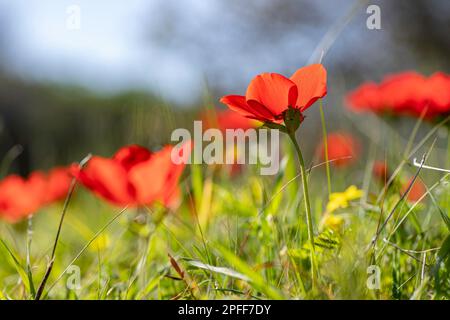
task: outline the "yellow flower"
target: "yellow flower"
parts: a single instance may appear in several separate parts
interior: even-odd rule
[[[361,198],[362,194],[363,196],[363,191],[358,189],[356,186],[353,185],[349,187],[343,192],[339,192],[333,193],[330,195],[330,199],[325,210],[329,213],[333,212],[334,211],[339,208],[347,208],[349,204],[349,201]]]
[[[339,215],[329,214],[328,213],[324,215],[320,224],[320,228],[323,229],[329,228],[335,230],[339,230],[339,229],[342,225],[344,223],[344,219],[343,217]]]
[[[90,251],[94,252],[101,251],[107,248],[110,244],[110,238],[105,234],[101,234],[93,241],[89,247]]]

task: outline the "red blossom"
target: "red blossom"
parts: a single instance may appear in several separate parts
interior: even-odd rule
[[[166,146],[162,150],[153,153],[144,147],[134,145],[123,147],[111,158],[96,156],[92,157],[84,168],[77,165],[72,165],[72,173],[84,186],[100,197],[117,206],[140,206],[149,205],[155,202],[159,202],[168,207],[172,208],[176,207],[179,201],[179,191],[178,182],[187,161],[178,164],[172,160],[172,152],[177,152],[185,161],[189,155],[191,148],[190,142],[175,150],[173,146]]]
[[[355,138],[351,135],[347,133],[341,132],[329,133],[327,137],[328,155],[328,160],[331,161],[331,164],[337,167],[344,167],[349,165],[353,163],[357,158],[359,154],[359,145]],[[318,145],[317,151],[322,161],[325,161],[325,147],[323,142]]]
[[[0,182],[0,217],[11,222],[15,222],[35,213],[44,206],[49,205],[64,198],[67,194],[70,187],[71,179],[68,168],[58,167],[51,170],[46,174],[40,171],[36,171],[30,174],[28,178],[24,178],[17,175],[11,175],[7,177]]]
[[[222,97],[220,101],[233,110],[248,118],[255,119],[264,122],[270,122],[281,123],[285,112],[289,107],[300,110],[302,112],[311,106],[316,100],[325,96],[327,92],[326,82],[327,76],[326,69],[320,64],[314,64],[299,69],[289,78],[277,73],[264,73],[257,76],[251,81],[247,89],[245,96],[237,95],[229,95]]]
[[[428,78],[415,72],[405,72],[397,74],[388,76],[379,84],[371,83],[365,83],[347,95],[346,100],[349,107],[356,111],[369,111],[379,114],[391,114],[396,116],[407,115],[418,117],[423,114],[426,118],[430,119],[441,116],[447,116],[450,112],[450,76],[439,71]]]

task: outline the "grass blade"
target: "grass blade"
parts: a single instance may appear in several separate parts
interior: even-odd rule
[[[262,276],[257,273],[245,262],[237,256],[232,252],[225,248],[217,244],[216,249],[222,254],[223,258],[230,264],[240,273],[248,277],[249,281],[256,290],[260,291],[266,295],[270,299],[283,299],[283,295],[275,288],[268,284]]]

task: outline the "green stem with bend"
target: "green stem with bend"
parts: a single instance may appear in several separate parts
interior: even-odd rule
[[[308,232],[308,238],[311,248],[310,252],[311,270],[312,282],[313,288],[315,285],[315,281],[317,277],[317,267],[315,254],[314,235],[313,224],[309,196],[308,183],[307,179],[305,166],[304,161],[301,150],[297,142],[295,137],[295,133],[288,133],[290,138],[293,143],[295,148],[298,155],[300,166],[302,180],[304,201],[305,202],[306,216]]]

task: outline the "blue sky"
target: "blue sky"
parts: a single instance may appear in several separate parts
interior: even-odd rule
[[[150,89],[165,97],[177,100],[185,99],[188,93],[199,94],[201,76],[179,57],[159,48],[143,45],[143,22],[146,18],[145,13],[151,12],[151,2],[139,0],[130,0],[126,2],[97,0],[57,1],[16,0],[10,1],[0,0],[0,10],[6,13],[8,45],[6,49],[7,67],[24,76],[38,80],[57,81],[66,81],[106,91],[126,89],[131,88]],[[70,17],[66,10],[70,5],[77,5],[81,10],[81,29],[73,30],[66,27],[66,20]]]

